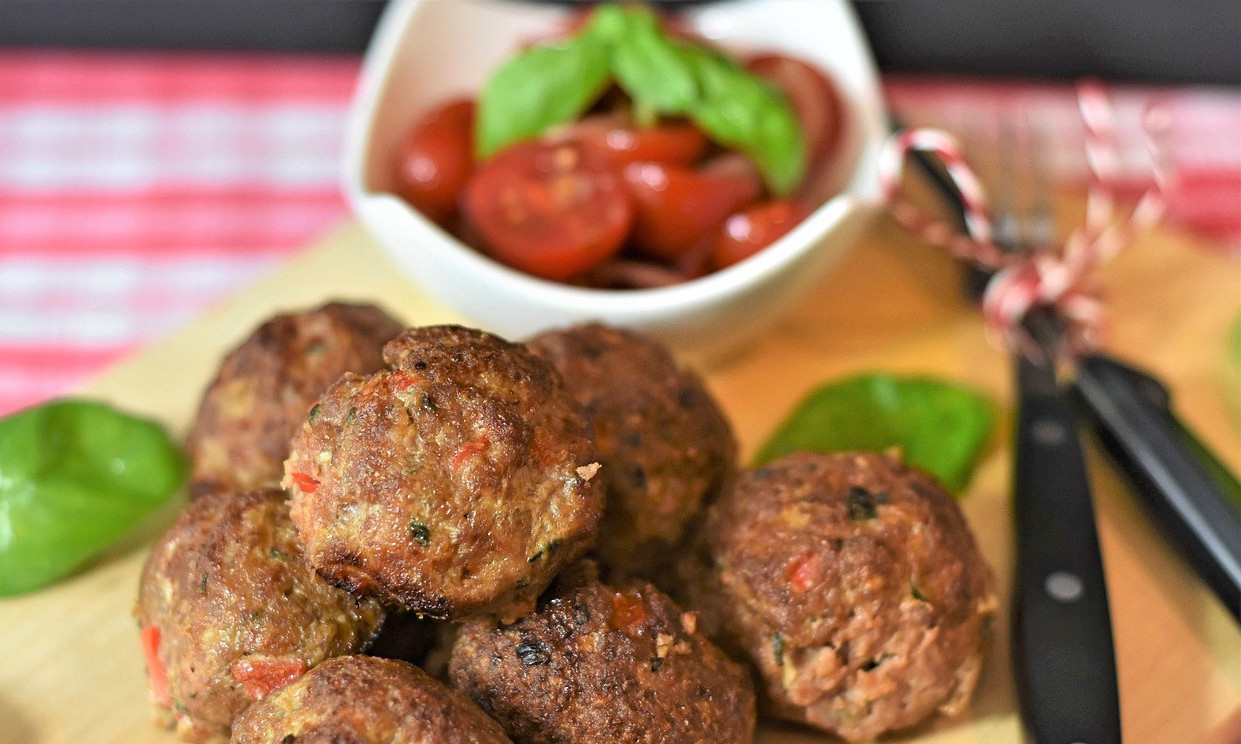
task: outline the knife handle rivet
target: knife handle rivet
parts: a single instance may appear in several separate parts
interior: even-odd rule
[[[1081,579],[1075,574],[1062,571],[1050,573],[1045,580],[1044,586],[1045,590],[1050,597],[1062,603],[1076,602],[1084,594],[1084,585]]]
[[[1067,431],[1061,423],[1048,419],[1041,419],[1034,422],[1031,431],[1035,442],[1045,446],[1053,446],[1062,444],[1067,438]]]

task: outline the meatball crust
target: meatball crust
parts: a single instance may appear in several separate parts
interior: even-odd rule
[[[317,398],[345,372],[369,373],[382,367],[382,345],[403,331],[403,326],[375,306],[333,303],[308,311],[278,315],[263,323],[250,337],[224,359],[215,379],[205,392],[185,445],[192,462],[191,492],[196,495],[216,488],[240,490],[279,485],[290,442]]]
[[[635,583],[618,589],[598,582],[589,562],[571,568],[541,601],[537,612],[511,625],[479,620],[462,625],[452,652],[449,669],[451,682],[495,718],[518,744],[678,744],[683,743],[747,744],[753,740],[756,717],[754,696],[747,672],[723,653],[698,630],[696,613],[685,613],[653,585]]]
[[[346,656],[329,659],[293,683],[253,704],[237,718],[232,731],[231,744],[392,744],[512,744],[499,725],[465,697],[406,662],[366,656]]]
[[[637,334],[592,323],[544,333],[528,341],[528,348],[558,368],[571,394],[581,403],[593,427],[607,498],[597,549],[604,564],[615,572],[649,574],[667,558],[667,549],[681,537],[687,525],[720,490],[734,470],[737,448],[730,424],[697,373],[679,367],[664,346]]]
[[[167,533],[155,544],[143,570],[136,613],[145,641],[160,671],[152,670],[152,699],[175,712],[179,734],[187,741],[202,741],[227,736],[232,719],[258,695],[330,657],[364,650],[376,633],[384,615],[374,600],[360,600],[322,580],[303,560],[284,492],[271,489],[240,493],[213,491],[191,502]],[[157,678],[166,675],[166,686]]]
[[[456,620],[487,613],[515,617],[528,611],[558,571],[585,551],[594,540],[604,496],[593,477],[599,466],[579,406],[564,390],[558,373],[523,348],[480,331],[452,326],[411,329],[384,349],[391,368],[367,377],[347,374],[327,392],[294,441],[283,484],[293,493],[293,514],[309,560],[320,573],[341,585],[429,617]]]
[[[989,571],[955,501],[937,481],[884,455],[855,453],[824,455],[798,453],[739,475],[735,487],[710,508],[702,541],[708,567],[687,583],[690,605],[703,611],[705,625],[728,648],[747,654],[765,682],[765,706],[780,717],[809,724],[853,741],[871,740],[886,731],[915,725],[937,709],[951,716],[966,707],[982,666],[986,629],[997,604]]]

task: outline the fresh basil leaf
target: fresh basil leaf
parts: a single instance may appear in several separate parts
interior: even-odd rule
[[[489,79],[479,99],[476,129],[476,155],[485,159],[513,142],[538,136],[548,128],[575,120],[598,99],[610,81],[609,52],[606,43],[597,34],[586,32],[562,43],[532,47],[504,64]]]
[[[746,154],[757,166],[769,189],[778,196],[789,195],[802,182],[807,166],[807,154],[805,138],[794,112],[781,93],[765,81],[749,73],[729,59],[702,47],[681,44],[679,51],[684,60],[696,71],[700,97],[689,113],[690,117],[713,141]]]
[[[635,26],[643,25],[645,16],[655,17],[649,9],[641,7],[629,7],[614,3],[604,3],[595,7],[588,22],[583,27],[582,33],[590,34],[607,44],[612,44],[632,33]]]
[[[127,533],[142,518],[163,504],[181,485],[185,469],[184,457],[162,428],[150,421],[136,418],[94,401],[62,400],[29,409],[0,420],[0,597],[37,589],[68,574]]]
[[[793,452],[883,451],[898,447],[905,462],[931,473],[955,493],[960,493],[968,484],[978,458],[991,435],[994,414],[992,404],[980,394],[962,386],[931,378],[869,374],[852,377],[819,387],[802,400],[761,449],[755,460],[756,467]]]
[[[599,5],[583,30],[571,40],[531,48],[509,61],[492,75],[480,97],[475,139],[478,157],[486,158],[514,141],[538,136],[549,128],[575,120],[597,99],[613,78],[634,101],[636,111],[689,118],[717,143],[744,153],[754,162],[772,193],[784,197],[801,183],[807,167],[806,140],[791,106],[777,89],[710,48],[670,38],[650,8]]]
[[[655,15],[646,8],[634,8],[626,13],[630,21],[624,36],[618,38],[614,46],[611,63],[613,73],[619,85],[637,102],[664,115],[688,115],[700,98],[696,71],[676,46],[663,32]]]
[[[636,8],[627,11],[631,19],[624,35],[614,40],[611,66],[618,83],[634,101],[669,116],[687,116],[717,143],[744,153],[755,163],[772,193],[783,196],[795,190],[805,176],[807,154],[804,134],[792,109],[781,93],[768,83],[737,65],[733,60],[706,47],[669,38],[650,9]]]

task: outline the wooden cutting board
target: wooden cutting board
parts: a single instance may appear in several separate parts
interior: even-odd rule
[[[1010,390],[1007,358],[984,340],[976,311],[960,300],[955,264],[885,223],[876,228],[811,297],[753,348],[702,371],[734,423],[745,454],[749,455],[803,393],[821,381],[857,371],[876,370],[943,375],[971,384],[991,394],[1003,410],[995,443],[961,504],[1007,597],[1012,543],[1008,498]],[[49,589],[0,602],[0,741],[4,744],[167,743],[174,737],[151,726],[139,640],[130,612],[148,543],[172,518],[169,508],[134,538],[88,570]],[[1114,619],[1125,740],[1131,744],[1201,743],[1215,729],[1215,742],[1238,741],[1219,729],[1241,702],[1241,629],[1162,540],[1109,465],[1092,448],[1090,458]],[[1186,237],[1163,231],[1140,241],[1105,270],[1113,308],[1110,349],[1154,370],[1170,384],[1183,417],[1236,469],[1241,469],[1241,384],[1225,359],[1224,330],[1241,307],[1241,271],[1235,262],[1195,247]],[[191,327],[154,345],[103,375],[83,392],[160,420],[181,434],[222,354],[271,313],[340,298],[377,301],[415,325],[462,320],[401,277],[379,249],[355,225],[345,225],[306,251],[298,260]],[[1020,739],[1008,652],[1008,617],[1003,615],[969,716],[932,724],[894,740],[942,744],[1016,744]],[[761,744],[798,744],[831,739],[799,729],[769,726],[760,733]]]

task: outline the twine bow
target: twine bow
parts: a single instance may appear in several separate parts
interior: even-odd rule
[[[1143,141],[1152,162],[1152,184],[1126,218],[1117,218],[1114,186],[1119,164],[1111,105],[1103,86],[1088,81],[1077,86],[1078,102],[1086,134],[1086,154],[1090,172],[1085,221],[1074,229],[1059,249],[1023,253],[1004,250],[995,244],[984,188],[961,156],[959,146],[951,135],[935,129],[915,129],[895,133],[885,144],[878,162],[881,187],[892,214],[905,228],[922,239],[994,273],[988,283],[982,301],[985,329],[994,343],[1028,353],[1037,347],[1022,328],[1022,319],[1035,306],[1049,306],[1058,313],[1064,327],[1063,346],[1070,354],[1080,354],[1097,347],[1103,315],[1101,290],[1095,274],[1099,267],[1159,221],[1166,206],[1170,182],[1160,136],[1167,125],[1162,110],[1148,106],[1143,116]],[[911,151],[929,152],[940,159],[963,201],[966,235],[930,218],[901,196],[900,185],[905,160]]]

